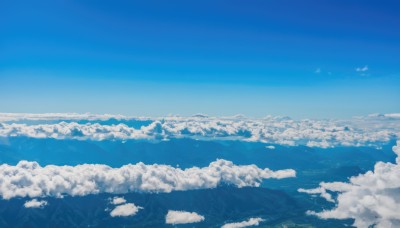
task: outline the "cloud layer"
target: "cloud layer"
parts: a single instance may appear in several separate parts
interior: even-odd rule
[[[348,183],[340,182],[324,183],[320,183],[320,187],[315,189],[307,190],[300,189],[299,191],[305,192],[311,194],[318,194],[330,201],[336,203],[335,207],[330,210],[326,210],[319,212],[308,211],[308,214],[317,216],[323,219],[347,219],[351,218],[355,220],[354,225],[360,228],[367,228],[373,226],[385,228],[386,227],[400,227],[400,139],[392,149],[398,156],[395,164],[380,162],[376,163],[373,171],[368,171],[367,173],[352,177]],[[337,198],[332,195],[333,191],[337,193]]]
[[[122,119],[126,119],[131,118],[122,115],[100,114],[93,114],[87,113],[83,114],[75,113],[44,113],[40,114],[26,113],[0,113],[0,122],[13,121],[22,121],[26,120],[37,121],[42,120],[40,121],[62,120],[107,120],[111,118],[120,120]]]
[[[169,210],[166,216],[166,224],[174,224],[172,225],[180,224],[197,223],[202,221],[205,219],[204,216],[202,216],[194,212],[179,211]]]
[[[248,165],[238,166],[229,161],[223,160],[217,160],[206,167],[200,168],[196,167],[185,169],[176,168],[166,165],[146,165],[142,163],[132,164],[125,165],[119,168],[113,168],[106,165],[92,164],[86,164],[74,166],[60,166],[50,165],[42,167],[36,162],[21,161],[15,166],[11,166],[6,164],[0,165],[0,195],[5,199],[9,199],[15,197],[28,197],[32,198],[49,196],[60,197],[64,195],[79,196],[101,193],[110,193],[119,194],[131,192],[169,192],[177,190],[185,190],[214,188],[223,184],[239,187],[252,186],[259,186],[263,179],[274,178],[278,179],[282,178],[295,177],[295,171],[290,169],[284,170],[273,171],[267,168],[261,169],[254,165]]]
[[[250,219],[245,221],[234,223],[228,223],[222,226],[222,228],[240,228],[252,226],[258,226],[261,222],[265,221],[264,219],[260,218],[250,218]]]
[[[4,122],[0,124],[0,135],[5,137],[22,136],[41,138],[107,140],[120,140],[135,139],[158,140],[185,137],[207,139],[232,139],[248,141],[254,141],[285,145],[306,145],[312,147],[357,146],[378,146],[392,139],[399,138],[400,119],[399,114],[372,115],[365,117],[360,117],[349,120],[302,120],[298,121],[285,117],[268,117],[261,119],[249,119],[241,116],[216,118],[204,116],[184,117],[172,117],[148,119],[151,123],[139,128],[128,127],[123,120],[115,125],[109,125],[92,122],[81,124],[74,122],[61,122],[49,124],[27,124]],[[77,114],[42,114],[24,114],[28,116],[0,113],[0,119],[15,119],[34,118],[30,115],[40,115],[33,117],[47,119],[69,117],[74,120],[85,117],[89,120],[104,119],[114,117],[109,115],[104,116],[85,114],[81,115]],[[139,121],[139,119],[128,119],[132,121]],[[115,116],[121,119],[126,118],[121,116]]]

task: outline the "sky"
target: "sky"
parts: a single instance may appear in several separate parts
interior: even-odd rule
[[[357,1],[353,0],[319,1],[258,0],[250,1],[206,1],[154,1],[63,1],[59,0],[27,1],[4,0],[0,5],[0,112],[27,112],[32,113],[55,112],[103,113],[152,116],[163,116],[171,114],[189,115],[203,113],[216,116],[242,114],[255,117],[270,115],[283,115],[298,118],[339,118],[378,113],[392,113],[400,111],[400,1]]]

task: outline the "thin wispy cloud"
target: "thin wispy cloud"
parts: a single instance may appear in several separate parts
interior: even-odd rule
[[[272,145],[268,145],[264,147],[271,150],[274,150],[276,147]]]
[[[258,217],[256,218],[251,218],[245,221],[232,223],[228,223],[222,226],[222,228],[241,228],[253,226],[258,226],[261,222],[266,221],[263,219]]]
[[[367,65],[366,65],[362,67],[357,67],[355,70],[358,72],[367,72],[369,69]]]

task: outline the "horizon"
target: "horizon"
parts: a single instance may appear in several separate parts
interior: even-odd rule
[[[216,227],[227,228],[264,227],[330,227],[335,228],[400,227],[400,0],[252,0],[204,0],[198,1],[176,0],[115,0],[55,0],[27,1],[3,0],[0,7],[0,227]]]
[[[79,112],[103,113],[110,112],[127,115],[165,116],[171,113],[186,115],[205,113],[216,116],[241,114],[258,117],[268,115],[283,115],[299,118],[340,118],[378,113],[400,113],[400,43],[398,3],[393,0],[378,4],[370,1],[327,1],[323,3],[309,0],[301,3],[286,1],[255,1],[251,4],[242,4],[238,1],[204,1],[200,3],[177,1],[168,4],[150,1],[142,3],[126,1],[107,2],[53,1],[20,4],[14,1],[5,1],[0,19],[8,22],[2,24],[3,34],[0,38],[0,83],[2,87],[0,105],[2,112]]]

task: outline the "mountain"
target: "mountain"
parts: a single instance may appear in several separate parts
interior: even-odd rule
[[[43,208],[26,208],[22,205],[27,199],[23,198],[0,201],[0,227],[89,227],[93,226],[116,227],[159,227],[165,226],[165,216],[169,210],[181,210],[195,212],[205,217],[205,221],[194,225],[198,227],[217,227],[228,221],[240,221],[252,217],[261,217],[267,220],[267,223],[273,223],[304,213],[295,200],[282,191],[272,190],[261,188],[235,188],[226,186],[213,189],[185,191],[178,191],[170,193],[150,194],[133,193],[122,195],[128,202],[143,207],[135,216],[123,217],[111,217],[109,213],[115,206],[110,203],[110,197],[115,196],[108,194],[90,195],[82,197],[46,198],[48,205]]]

